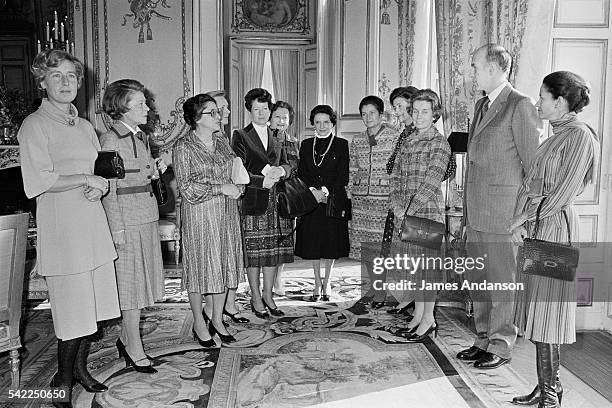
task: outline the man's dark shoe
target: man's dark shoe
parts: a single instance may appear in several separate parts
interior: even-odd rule
[[[506,359],[498,356],[489,352],[485,352],[483,356],[474,363],[474,368],[485,369],[492,369],[497,368],[505,364],[510,362],[511,360],[510,358]]]
[[[457,354],[457,358],[461,360],[468,361],[475,361],[480,359],[480,358],[487,352],[475,346],[471,346],[470,348],[463,350]]]

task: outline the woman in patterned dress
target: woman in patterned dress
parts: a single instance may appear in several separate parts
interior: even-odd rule
[[[522,245],[523,239],[533,231],[538,206],[544,198],[541,210],[539,227],[536,239],[568,244],[568,234],[574,244],[578,241],[578,218],[572,205],[576,197],[582,193],[587,185],[593,182],[597,170],[600,146],[595,134],[585,123],[578,120],[577,115],[589,102],[589,88],[584,79],[572,72],[558,71],[546,76],[540,89],[540,98],[536,105],[540,118],[548,120],[552,127],[553,135],[544,141],[538,148],[535,159],[518,193],[515,215],[509,227],[516,245]],[[515,305],[515,322],[519,328],[524,329],[525,337],[535,343],[538,380],[538,386],[528,395],[515,398],[514,402],[523,404],[539,402],[539,407],[559,407],[562,391],[559,377],[560,345],[575,343],[575,282],[519,273],[519,280],[524,283],[525,290],[518,293]],[[567,230],[565,213],[569,219],[570,231]]]
[[[223,343],[235,342],[235,338],[226,330],[222,320],[227,289],[236,289],[242,277],[243,255],[237,200],[244,190],[244,186],[234,184],[231,179],[233,160],[235,156],[226,138],[219,132],[220,114],[214,99],[210,95],[200,94],[188,99],[183,105],[184,117],[191,130],[173,148],[173,160],[178,187],[183,200],[181,208],[182,230],[184,246],[184,261],[183,284],[187,289],[194,319],[193,334],[202,346],[211,348],[215,343],[211,336],[218,334]],[[212,313],[209,317],[202,312],[202,294],[206,295],[206,303],[212,306]],[[209,321],[208,331],[205,324]]]
[[[139,82],[128,78],[110,83],[105,90],[103,100],[103,109],[115,122],[110,130],[100,137],[101,149],[118,151],[124,162],[126,169],[125,179],[111,180],[109,194],[102,200],[118,255],[115,265],[122,318],[122,329],[116,344],[120,355],[139,372],[150,373],[158,372],[152,366],[144,351],[139,329],[141,310],[154,304],[155,300],[163,297],[163,265],[158,228],[159,215],[157,202],[152,193],[151,177],[159,177],[159,171],[165,171],[166,167],[162,160],[158,161],[160,167],[158,172],[156,161],[152,158],[146,134],[139,130],[138,125],[146,124],[149,109],[146,104],[145,87]]]
[[[361,261],[372,281],[373,276],[371,271],[373,258],[381,255],[381,244],[386,218],[388,214],[389,178],[386,168],[400,134],[383,123],[384,102],[378,96],[365,96],[358,105],[362,120],[366,127],[366,131],[353,137],[349,149],[350,154],[349,169],[349,182],[347,191],[352,201],[352,220],[349,227],[350,247],[350,257]],[[372,308],[381,308],[384,304],[387,291],[370,289],[374,296],[372,303]],[[370,297],[366,294],[361,301]]]
[[[242,159],[251,179],[241,200],[241,218],[245,244],[247,275],[252,296],[251,307],[257,317],[264,318],[268,316],[266,308],[275,316],[285,315],[276,305],[273,298],[272,291],[277,269],[280,264],[293,262],[293,238],[289,237],[279,242],[280,235],[278,222],[275,185],[281,178],[290,177],[291,169],[283,144],[283,140],[267,126],[273,104],[271,95],[266,89],[254,88],[245,95],[245,107],[249,111],[252,122],[243,129],[233,131],[232,145],[237,156]],[[289,232],[293,227],[290,219],[280,219],[280,230]],[[263,270],[263,295],[260,287],[259,276]]]
[[[417,92],[412,99],[412,114],[416,131],[411,133],[401,146],[400,151],[397,156],[391,179],[390,205],[395,217],[396,233],[393,234],[394,252],[412,257],[441,257],[440,250],[435,250],[409,243],[402,243],[399,238],[400,227],[405,216],[414,216],[444,223],[444,215],[445,207],[441,189],[441,185],[451,154],[450,146],[445,138],[439,133],[433,124],[439,119],[442,108],[438,95],[429,88]],[[403,334],[409,342],[423,342],[433,330],[437,330],[434,314],[436,291],[417,290],[414,315]],[[432,283],[443,281],[442,271],[434,269],[421,269],[412,275],[412,280],[416,281],[417,288],[421,288],[421,281]]]
[[[270,123],[270,128],[276,133],[277,137],[283,138],[283,146],[286,152],[288,161],[293,171],[297,169],[299,157],[299,141],[287,132],[288,127],[293,123],[295,115],[294,108],[288,103],[280,100],[275,102],[271,110]],[[280,264],[277,270],[273,287],[274,293],[282,296],[286,295],[282,278],[282,273],[284,269],[284,264]]]

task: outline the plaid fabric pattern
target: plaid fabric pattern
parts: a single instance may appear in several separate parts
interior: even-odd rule
[[[441,187],[441,182],[445,173],[451,153],[450,146],[445,138],[433,126],[425,132],[413,132],[402,145],[391,178],[390,199],[392,207],[397,216],[396,225],[400,225],[405,214],[426,218],[440,222],[444,222],[444,205]]]

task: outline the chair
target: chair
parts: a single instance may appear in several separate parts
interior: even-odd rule
[[[19,349],[21,345],[19,329],[22,310],[22,301],[27,234],[29,217],[28,213],[0,216],[0,353],[10,350],[10,364],[11,368],[12,388],[19,388],[20,380],[20,374]]]
[[[180,225],[180,207],[181,199],[178,193],[178,189],[175,176],[170,167],[162,176],[165,183],[168,188],[169,195],[167,204],[159,207],[160,215],[158,226],[160,241],[174,241],[175,264],[178,265],[180,257],[181,240]]]

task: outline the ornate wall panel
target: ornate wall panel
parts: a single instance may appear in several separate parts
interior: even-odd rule
[[[557,6],[555,11],[554,22],[555,27],[609,27],[610,4],[610,0],[557,0]]]
[[[579,73],[591,84],[591,102],[581,114],[581,118],[595,129],[599,136],[603,152],[605,141],[603,131],[605,106],[606,74],[608,54],[608,42],[604,39],[573,39],[555,38],[553,42],[552,71],[567,70]],[[601,173],[597,178],[597,183],[589,186],[577,200],[577,204],[598,204],[601,179]]]

